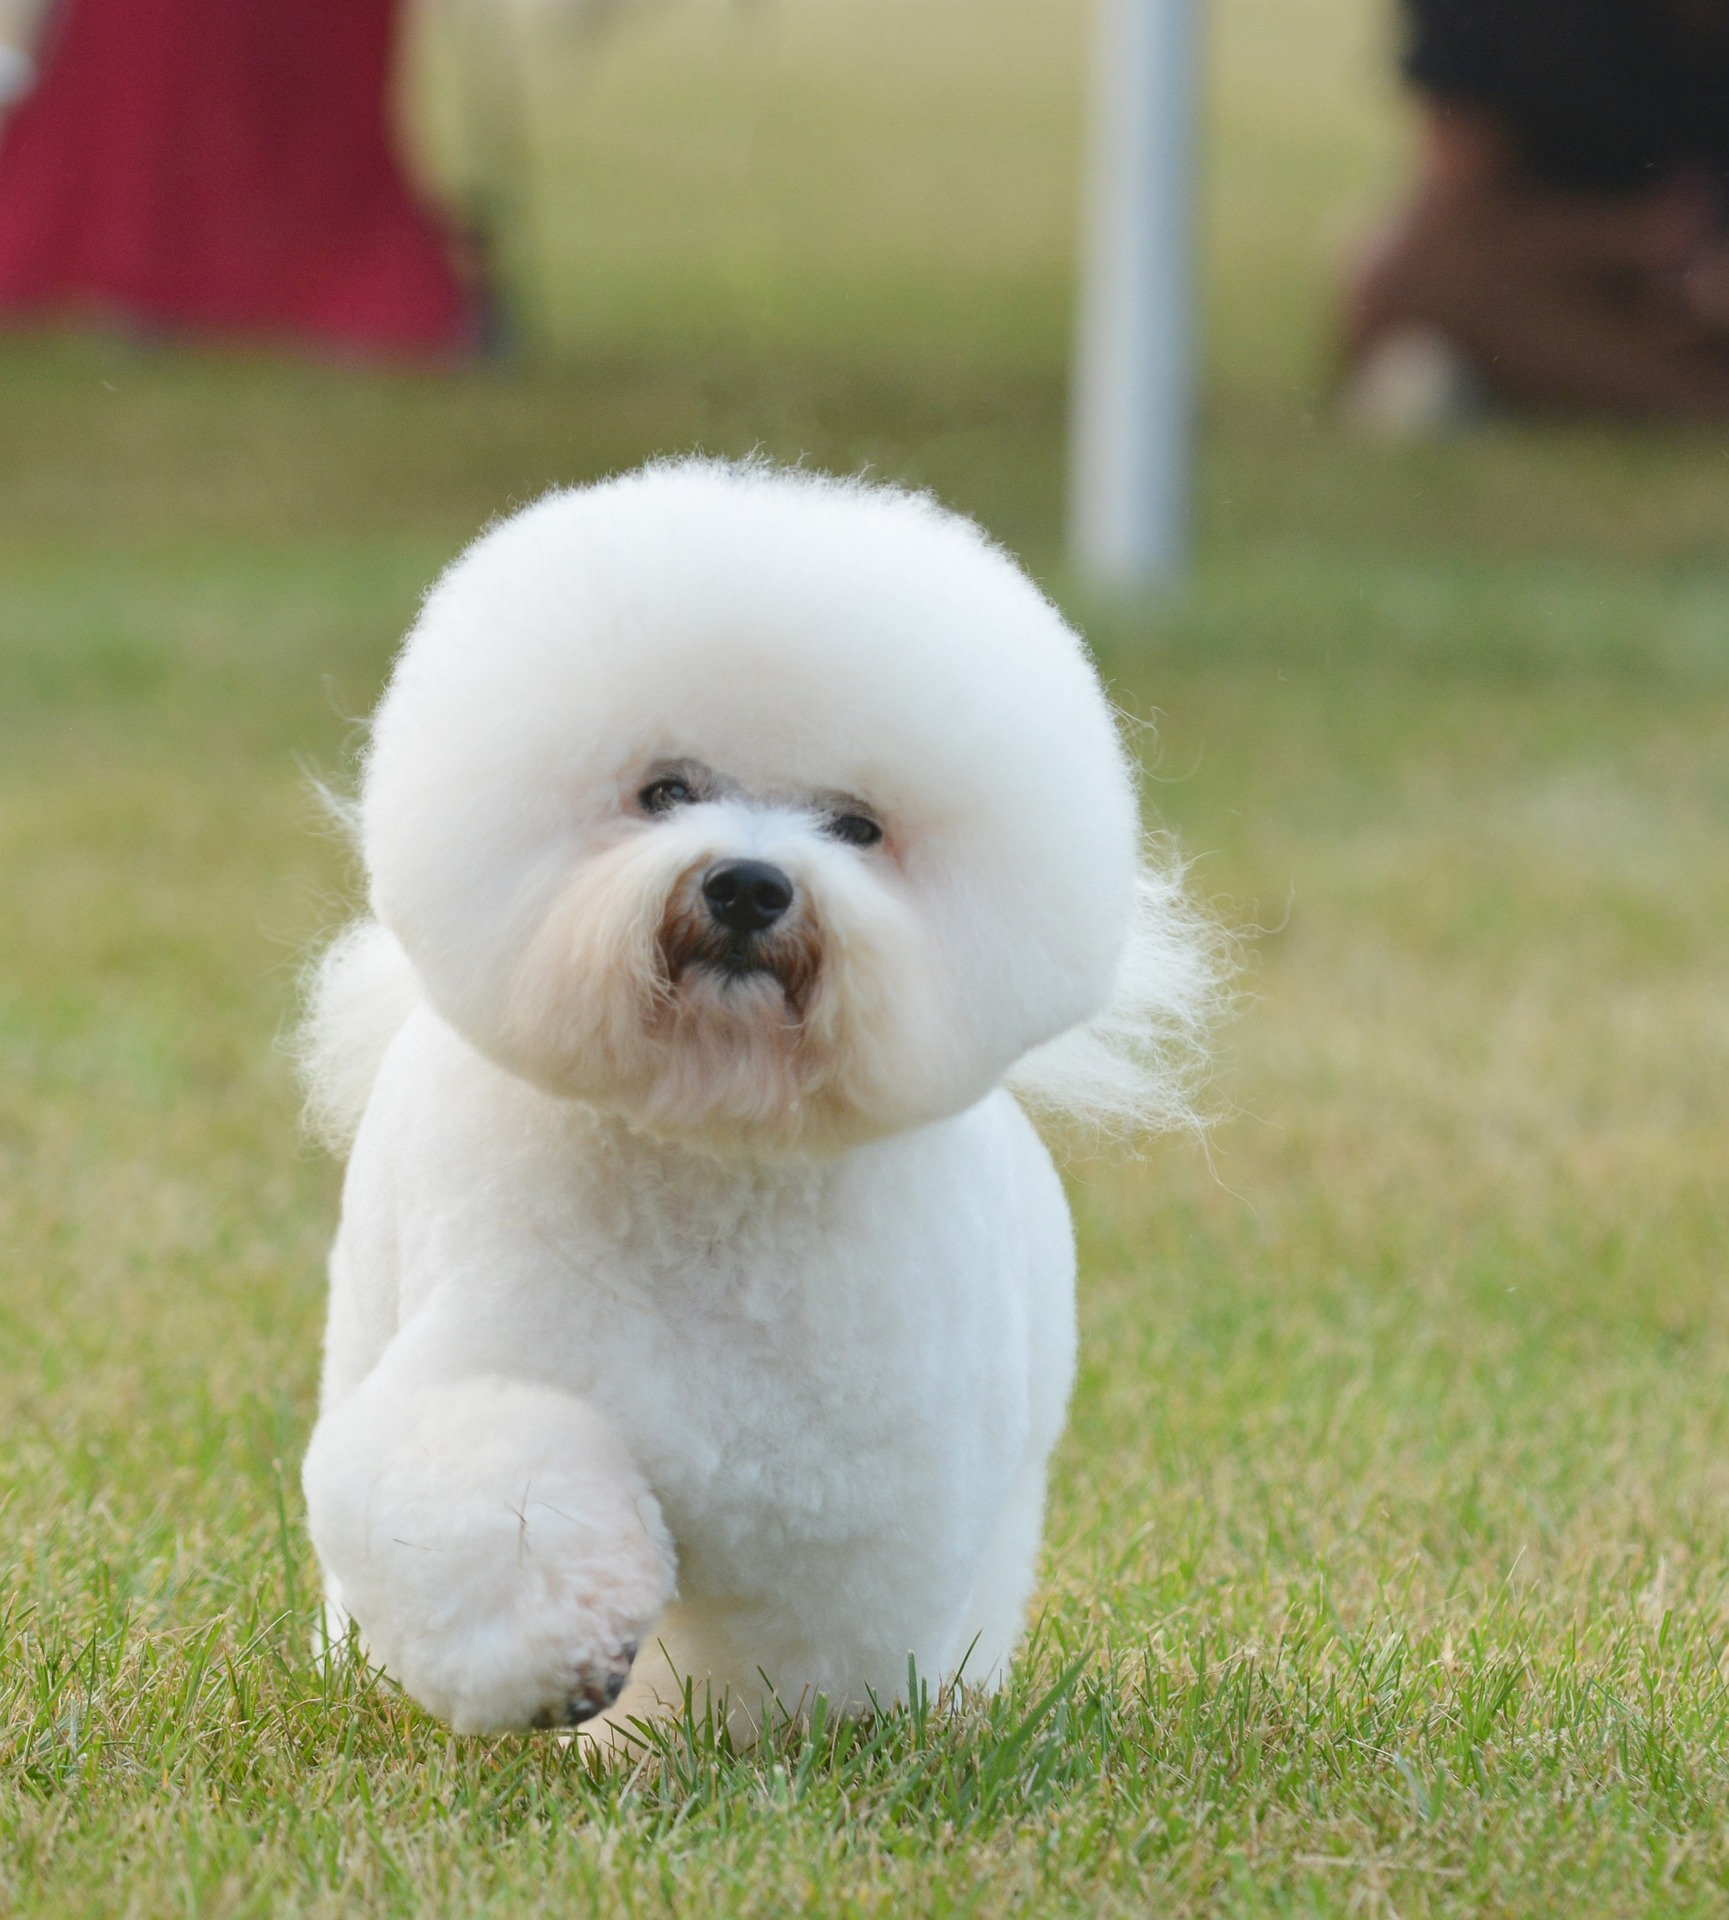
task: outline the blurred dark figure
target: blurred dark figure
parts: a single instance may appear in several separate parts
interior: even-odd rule
[[[1729,0],[1409,0],[1407,74],[1419,94],[1422,128],[1417,177],[1407,205],[1358,265],[1348,299],[1347,347],[1353,369],[1347,403],[1365,419],[1391,427],[1431,425],[1485,398],[1526,405],[1714,419],[1729,417]]]
[[[412,195],[392,150],[388,89],[400,0],[59,0],[41,46],[40,77],[0,132],[0,314],[21,317],[94,310],[148,326],[309,339],[341,348],[421,355],[457,353],[471,345],[475,324],[440,228]]]

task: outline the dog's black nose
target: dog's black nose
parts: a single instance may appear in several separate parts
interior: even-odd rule
[[[713,918],[728,930],[741,935],[761,932],[781,918],[792,904],[795,888],[786,873],[769,863],[751,860],[732,860],[716,864],[703,876],[702,893]]]

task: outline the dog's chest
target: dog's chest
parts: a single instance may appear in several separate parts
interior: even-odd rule
[[[1025,1327],[1001,1235],[985,1210],[950,1192],[932,1206],[914,1181],[875,1198],[809,1179],[696,1196],[624,1196],[617,1187],[588,1214],[592,1307],[581,1386],[618,1421],[664,1510],[686,1564],[733,1588],[748,1584],[753,1566],[799,1545],[832,1546],[905,1527],[910,1510],[940,1528],[950,1505],[967,1508],[1018,1459],[1027,1429]]]

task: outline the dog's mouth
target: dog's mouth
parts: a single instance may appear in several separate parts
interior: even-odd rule
[[[802,905],[766,931],[741,932],[719,924],[708,909],[693,877],[688,877],[673,892],[661,924],[659,946],[666,984],[674,992],[695,977],[712,982],[723,995],[743,994],[768,986],[778,987],[788,1013],[795,1022],[803,1019],[820,969],[820,938],[808,906]]]

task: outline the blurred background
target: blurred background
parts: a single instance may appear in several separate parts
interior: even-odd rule
[[[453,225],[484,232],[506,354],[494,361],[394,371],[240,350],[197,350],[136,334],[0,335],[0,543],[37,552],[44,542],[256,541],[277,549],[370,539],[413,545],[412,575],[513,500],[666,450],[765,451],[929,484],[1060,580],[1064,436],[1090,16],[1081,0],[705,0],[583,11],[527,0],[426,0],[411,14],[393,88],[407,164]],[[1334,424],[1342,267],[1394,196],[1412,138],[1396,72],[1397,25],[1387,0],[1219,0],[1207,10],[1202,164],[1203,381],[1197,594],[1155,624],[1236,645],[1359,635],[1373,647],[1670,651],[1689,642],[1625,601],[1618,562],[1696,567],[1719,554],[1724,527],[1716,438],[1493,426],[1416,448],[1367,446]],[[1506,600],[1492,641],[1475,613],[1490,586]]]

